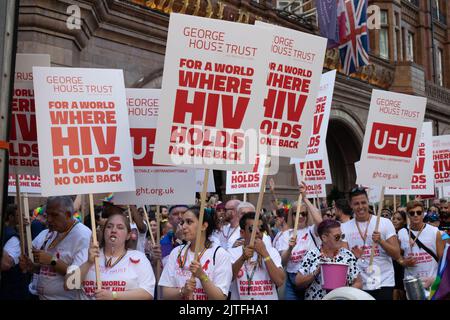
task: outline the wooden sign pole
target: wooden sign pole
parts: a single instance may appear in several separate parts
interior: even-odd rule
[[[146,221],[147,225],[150,235],[153,247],[155,244],[155,240],[151,229],[149,220],[148,215],[144,204],[143,208],[145,221]]]
[[[21,254],[25,256],[25,236],[24,232],[23,213],[23,208],[20,193],[20,187],[19,174],[15,174],[16,186],[16,193],[17,209],[19,213],[19,228],[20,244]]]
[[[96,230],[96,226],[95,215],[94,205],[93,194],[89,194],[90,209],[90,213],[92,230],[92,235],[93,243],[94,245],[98,245]],[[100,272],[99,259],[97,256],[95,259],[95,267],[96,279],[97,289],[101,289],[102,287],[101,281],[100,278]]]
[[[383,186],[381,190],[380,201],[378,206],[377,219],[376,221],[375,232],[378,232],[379,228],[379,225],[381,217],[381,213],[384,201],[385,187]],[[376,243],[373,243],[371,250],[371,252],[369,264],[369,272],[373,271],[372,270],[373,261],[374,257]]]
[[[23,193],[24,207],[25,216],[28,222],[25,227],[26,232],[27,246],[28,257],[30,258],[32,262],[34,262],[34,258],[32,252],[32,243],[31,224],[31,220],[29,214],[29,206],[28,195],[27,193]]]
[[[196,233],[195,247],[194,252],[194,260],[197,261],[198,259],[198,255],[200,248],[200,242],[201,238],[202,228],[204,217],[204,211],[206,204],[206,197],[209,175],[209,170],[211,169],[205,169],[204,173],[203,186],[201,194],[201,200],[200,198],[201,203],[200,207],[199,220]],[[193,293],[189,298],[189,300],[193,300]],[[191,279],[191,280],[195,280],[194,274],[193,276],[192,274]]]
[[[258,197],[255,216],[250,242],[250,246],[253,246],[254,244],[255,239],[256,235],[256,229],[258,228],[260,213],[262,207],[262,203],[265,191],[267,178],[270,166],[271,160],[271,156],[267,156],[264,172],[261,183],[260,190]]]

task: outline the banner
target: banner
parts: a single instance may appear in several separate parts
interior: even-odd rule
[[[35,108],[32,67],[37,66],[50,67],[50,56],[46,54],[16,54],[16,60],[13,96],[11,110],[9,157],[9,173],[17,173],[39,175],[39,161],[37,137]]]
[[[310,137],[314,113],[316,109],[316,100],[320,85],[327,42],[327,39],[310,34],[261,22],[257,20],[254,25],[264,27],[273,32],[271,47],[270,58],[268,65],[269,71],[266,83],[266,95],[263,106],[264,117],[259,125],[259,154],[265,154],[286,157],[304,158]],[[263,37],[269,38],[270,33]]]
[[[162,108],[158,120],[154,163],[179,166],[225,170],[251,170],[257,153],[256,130],[263,117],[259,107],[263,105],[265,81],[267,74],[268,56],[270,45],[266,38],[271,37],[271,32],[251,25],[172,13],[170,19],[162,85]],[[248,131],[253,132],[254,143],[245,138]],[[250,146],[254,152],[246,154]]]
[[[410,185],[415,163],[426,105],[426,98],[390,92],[378,90],[373,90],[360,162],[361,168],[357,180],[357,184],[379,186],[408,188]]]
[[[433,150],[434,172],[435,182],[436,186],[450,185],[450,135],[445,135],[441,136],[433,136]]]
[[[235,171],[227,171],[226,188],[226,194],[232,194],[255,193],[259,193],[261,186],[261,180],[263,176],[266,162],[266,156],[261,154],[258,158],[256,163],[251,172]]]
[[[135,182],[124,83],[123,70],[67,68],[53,68],[33,67],[36,107],[36,114],[39,149],[40,173],[42,184],[42,192],[43,196],[118,192],[123,191],[135,191]]]
[[[419,144],[417,156],[414,168],[414,174],[413,174],[409,189],[388,187],[385,191],[385,194],[390,195],[401,195],[405,194],[414,195],[429,195],[434,193],[434,176],[432,152],[432,122],[426,122],[422,124],[421,139]]]
[[[36,175],[19,174],[20,189],[21,193],[25,193],[32,194],[36,196],[40,196],[41,192],[41,184],[40,177]],[[16,182],[15,175],[10,174],[8,180],[8,194],[12,196],[16,196]]]
[[[204,173],[204,169],[196,169],[195,172],[195,176],[196,186],[195,191],[198,192],[202,192],[203,187]],[[214,193],[216,192],[213,170],[210,170],[209,173],[207,192]]]
[[[114,204],[134,204],[141,206],[150,204],[155,205],[170,205],[182,203],[189,204],[195,204],[195,175],[194,170],[184,168],[153,165],[153,159],[157,120],[160,107],[161,90],[155,89],[126,89],[128,113],[130,127],[131,141],[133,149],[133,159],[136,187],[136,192],[118,192],[114,193]]]
[[[319,92],[317,96],[315,109],[313,118],[311,135],[308,146],[305,159],[308,161],[313,160],[318,160],[322,159],[322,155],[326,152],[326,139],[333,95],[336,75],[336,70],[332,70],[322,75],[321,79]],[[291,164],[298,163],[302,160],[298,158],[291,158]]]

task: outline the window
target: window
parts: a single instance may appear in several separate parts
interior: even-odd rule
[[[407,37],[407,60],[410,61],[414,61],[414,34],[410,32],[408,32]]]
[[[293,0],[295,1],[289,0],[277,0],[277,9],[284,10],[282,9],[292,3],[292,5],[285,9],[287,10],[287,11],[298,14],[299,13],[303,13],[303,0]]]
[[[438,49],[437,52],[436,66],[437,70],[436,72],[437,82],[438,85],[443,86],[443,51],[442,49]]]
[[[389,38],[388,17],[388,11],[384,10],[381,10],[380,15],[381,28],[379,34],[379,39],[380,57],[385,59],[389,59]]]

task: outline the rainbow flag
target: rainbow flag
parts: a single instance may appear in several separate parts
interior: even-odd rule
[[[437,276],[434,283],[432,284],[430,292],[430,300],[442,300],[446,298],[450,297],[450,256],[448,253],[450,245],[446,244],[443,256],[439,263]]]

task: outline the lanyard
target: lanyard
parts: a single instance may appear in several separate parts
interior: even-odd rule
[[[372,216],[370,216],[365,230],[364,235],[362,234],[361,230],[357,221],[355,219],[355,223],[358,230],[360,236],[363,241],[363,251],[365,246],[367,238],[368,230],[371,220]]]
[[[244,267],[247,279],[247,291],[249,296],[250,296],[251,286],[251,282],[254,276],[254,274],[256,270],[257,266],[257,262],[255,260],[254,265],[250,277],[249,275],[247,267],[247,262],[248,261],[244,262]]]

